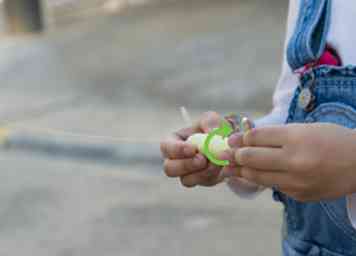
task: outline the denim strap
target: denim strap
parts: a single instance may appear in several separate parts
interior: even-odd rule
[[[301,68],[305,65],[316,61],[322,54],[326,45],[327,34],[330,26],[331,6],[331,0],[300,0],[300,4],[299,15],[293,36],[291,38],[287,50],[287,60],[293,71]]]

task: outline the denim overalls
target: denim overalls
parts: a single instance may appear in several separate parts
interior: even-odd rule
[[[283,241],[282,245],[283,255],[287,256],[347,256],[356,255],[356,231],[352,226],[348,218],[346,200],[345,196],[336,200],[311,203],[301,203],[276,190],[274,190],[274,198],[283,203],[285,207],[284,214]],[[299,84],[290,106],[287,123],[304,123],[323,122],[334,123],[351,128],[356,128],[356,66],[338,67],[324,65],[310,69],[301,75]],[[287,51],[287,57],[290,67],[295,71],[319,58],[326,47],[326,38],[329,27],[331,12],[331,0],[301,0],[299,15],[294,34],[291,39]]]

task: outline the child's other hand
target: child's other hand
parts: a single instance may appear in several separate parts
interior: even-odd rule
[[[216,112],[205,112],[195,125],[178,131],[171,136],[172,137],[162,142],[161,143],[161,151],[164,158],[164,168],[166,175],[170,177],[179,178],[182,184],[186,187],[193,187],[197,185],[206,186],[213,186],[219,183],[223,180],[219,175],[221,170],[222,169],[208,162],[208,160],[200,153],[198,151],[196,147],[190,144],[185,142],[188,137],[196,133],[207,133],[212,129],[218,127],[221,121],[221,117]]]
[[[236,162],[243,166],[241,170],[241,175],[248,180],[269,187],[274,187],[299,201],[317,201],[325,199],[333,199],[356,192],[356,131],[332,124],[314,123],[316,124],[293,124],[282,126],[274,126],[254,129],[244,135],[243,142],[246,147],[235,150]]]

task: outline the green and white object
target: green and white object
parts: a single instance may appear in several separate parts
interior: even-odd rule
[[[228,144],[228,138],[223,138],[219,135],[215,135],[212,139],[209,144],[209,151],[216,156],[217,156],[224,151],[230,149],[229,145]],[[188,142],[193,145],[194,145],[198,148],[200,152],[203,152],[203,148],[205,143],[208,136],[208,134],[197,133],[189,137],[187,141]]]
[[[232,134],[234,131],[229,122],[223,120],[221,123],[219,128],[213,129],[210,133],[206,134],[193,135],[192,137],[187,140],[193,144],[197,146],[201,153],[209,159],[209,161],[219,166],[226,166],[230,164],[228,160],[222,160],[218,159],[218,155],[225,150],[229,149],[228,142],[228,136]]]
[[[210,133],[206,134],[199,133],[193,135],[189,137],[187,141],[198,148],[200,152],[204,154],[211,162],[219,166],[226,166],[230,164],[228,160],[222,160],[218,159],[219,155],[230,148],[228,144],[228,138],[234,131],[230,123],[224,120],[221,123],[219,128],[213,129]],[[240,130],[245,133],[252,129],[254,125],[248,118],[244,117],[241,121],[240,126]]]

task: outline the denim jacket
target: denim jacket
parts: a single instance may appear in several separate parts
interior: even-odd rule
[[[356,255],[356,230],[352,227],[347,214],[346,198],[344,197],[333,200],[308,203],[299,202],[275,189],[274,198],[285,205],[282,249],[285,256],[347,256]],[[337,67],[324,65],[312,68],[302,74],[289,109],[288,123],[302,123],[325,122],[338,124],[352,129],[356,128],[356,67],[352,66]],[[299,16],[295,30],[290,40],[287,50],[287,59],[290,66],[295,71],[318,59],[325,50],[327,34],[330,25],[331,5],[331,0],[300,0]]]

